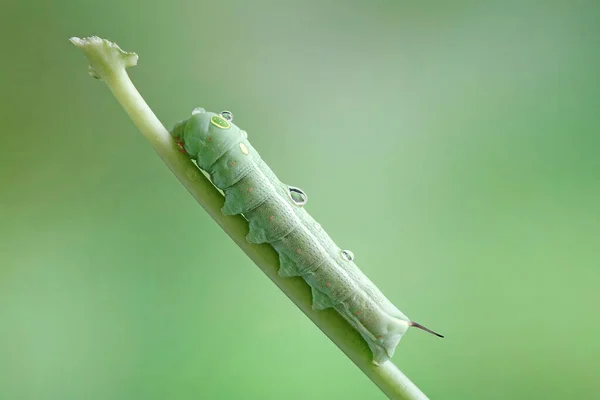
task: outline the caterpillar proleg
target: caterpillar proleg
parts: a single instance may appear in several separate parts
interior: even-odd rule
[[[189,118],[176,124],[170,133],[182,151],[195,161],[198,167],[208,173],[214,185],[223,191],[226,200],[221,212],[227,215],[241,214],[247,219],[250,229],[246,239],[252,243],[269,243],[279,255],[280,266],[279,273],[282,277],[300,276],[311,286],[314,310],[333,308],[357,330],[367,343],[373,354],[373,363],[380,364],[391,358],[401,338],[409,327],[413,326],[438,336],[442,336],[412,321],[395,307],[361,271],[354,262],[354,254],[350,251],[339,248],[325,231],[303,207],[309,198],[301,189],[282,183],[249,142],[247,133],[234,124],[232,112],[226,111],[216,114],[197,107]]]

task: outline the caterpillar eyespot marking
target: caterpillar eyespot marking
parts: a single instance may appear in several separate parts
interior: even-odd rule
[[[305,192],[298,188],[282,183],[254,149],[247,143],[247,133],[233,123],[233,114],[229,111],[222,111],[219,115],[197,107],[189,118],[176,124],[170,132],[178,149],[184,149],[197,166],[211,177],[212,183],[223,192],[226,201],[221,211],[228,215],[242,214],[249,224],[248,242],[259,244],[270,244],[279,256],[279,276],[284,277],[301,277],[310,286],[312,293],[312,308],[318,311],[331,308],[341,315],[364,339],[372,352],[372,363],[380,365],[392,357],[399,342],[409,327],[416,327],[438,336],[442,336],[411,320],[394,306],[354,263],[354,254],[350,251],[339,248],[321,226],[305,209],[308,198]],[[241,158],[240,151],[246,156]]]
[[[211,117],[210,121],[213,125],[218,127],[222,129],[227,129],[231,126],[229,121],[219,115],[215,115]]]

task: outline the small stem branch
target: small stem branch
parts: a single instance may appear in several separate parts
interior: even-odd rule
[[[245,238],[249,230],[247,221],[241,216],[226,216],[221,211],[224,201],[223,196],[201,172],[190,159],[181,153],[167,131],[143,99],[129,78],[126,68],[137,64],[137,54],[123,51],[115,44],[103,39],[93,37],[85,39],[71,38],[72,43],[84,51],[90,62],[89,72],[93,77],[103,80],[139,130],[151,144],[156,152],[196,200],[234,241],[279,288],[391,399],[417,400],[427,398],[390,360],[379,366],[373,365],[371,352],[359,333],[355,330],[338,314],[333,310],[316,311],[311,308],[312,299],[309,286],[300,278],[283,278],[278,275],[279,262],[277,254],[272,247],[266,244],[260,245],[251,244]]]

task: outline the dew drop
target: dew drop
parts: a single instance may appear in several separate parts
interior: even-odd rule
[[[300,189],[296,187],[289,187],[288,191],[291,199],[296,205],[301,207],[305,205],[307,202],[307,196],[305,192]]]
[[[223,110],[220,114],[222,117],[228,121],[232,121],[233,119],[233,115],[231,111]]]
[[[353,261],[354,259],[354,255],[352,251],[348,250],[342,250],[341,253],[342,257],[348,261]]]

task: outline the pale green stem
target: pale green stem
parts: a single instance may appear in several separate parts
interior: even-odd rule
[[[168,132],[148,106],[131,81],[125,69],[137,64],[137,54],[124,52],[114,43],[95,37],[85,39],[71,38],[72,42],[84,51],[90,62],[90,75],[104,81],[137,127],[174,174],[198,202],[233,240],[280,289],[391,399],[428,399],[392,362],[388,361],[379,366],[373,365],[371,351],[358,332],[354,329],[333,309],[318,311],[312,309],[312,299],[309,286],[300,278],[283,278],[278,275],[279,262],[277,254],[269,244],[257,245],[249,243],[245,238],[249,230],[247,221],[241,216],[226,216],[221,211],[225,198],[200,171],[191,160],[180,152]]]

